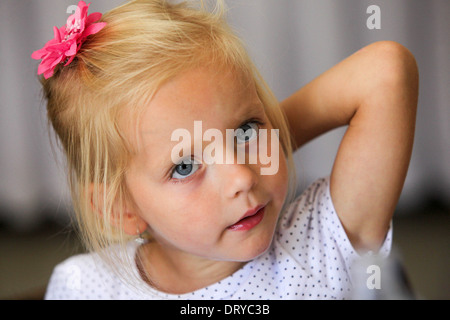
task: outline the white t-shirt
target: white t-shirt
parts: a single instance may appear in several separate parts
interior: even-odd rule
[[[107,264],[94,253],[78,255],[70,258],[58,265],[53,272],[46,293],[45,299],[210,299],[349,299],[352,294],[352,264],[359,256],[350,243],[331,201],[328,177],[318,180],[312,184],[286,208],[281,218],[271,245],[265,253],[246,264],[236,272],[228,277],[209,286],[190,293],[178,295],[161,292],[154,289],[141,280],[137,287],[129,284],[110,269]],[[379,256],[388,256],[392,243],[392,228],[390,228],[379,252]],[[139,244],[131,241],[127,247],[127,255],[134,257]],[[132,272],[140,280],[137,265]]]

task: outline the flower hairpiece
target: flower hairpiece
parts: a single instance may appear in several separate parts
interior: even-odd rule
[[[79,1],[76,12],[67,19],[67,24],[59,29],[54,26],[54,38],[46,43],[43,48],[34,52],[31,57],[38,60],[43,59],[38,68],[38,75],[44,74],[45,80],[53,76],[55,67],[62,62],[65,66],[69,65],[73,60],[88,36],[98,33],[107,23],[95,23],[103,16],[99,12],[93,13],[88,16],[88,9],[90,5],[83,1]]]

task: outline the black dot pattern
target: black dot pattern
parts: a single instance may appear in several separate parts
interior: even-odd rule
[[[329,178],[322,178],[313,183],[292,203],[288,206],[281,218],[273,241],[267,252],[251,261],[238,271],[226,278],[209,286],[191,293],[179,295],[169,294],[150,288],[142,281],[139,288],[119,279],[96,254],[85,254],[72,257],[57,266],[52,274],[45,299],[196,299],[285,299],[343,299],[350,298],[352,293],[351,274],[351,265],[358,255],[351,245],[332,204],[329,188]],[[389,255],[392,242],[392,228],[391,228],[379,253],[383,256]],[[133,257],[139,244],[129,243],[128,253]],[[137,267],[133,272],[138,275]]]

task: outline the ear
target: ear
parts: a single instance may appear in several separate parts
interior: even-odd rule
[[[148,225],[146,221],[140,217],[137,210],[130,200],[126,199],[122,205],[122,209],[120,204],[115,202],[111,207],[110,220],[111,225],[122,229],[127,234],[137,236],[144,232],[147,229]],[[98,185],[92,184],[89,187],[88,193],[92,210],[99,215],[103,217],[104,197],[104,185],[102,184]]]

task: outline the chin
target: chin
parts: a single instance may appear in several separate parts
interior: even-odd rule
[[[272,237],[269,238],[265,239],[258,238],[260,239],[256,239],[255,243],[248,243],[246,244],[246,248],[241,248],[244,249],[244,250],[237,254],[236,258],[232,260],[243,262],[247,262],[252,260],[258,257],[266,252],[270,247],[272,241]]]

